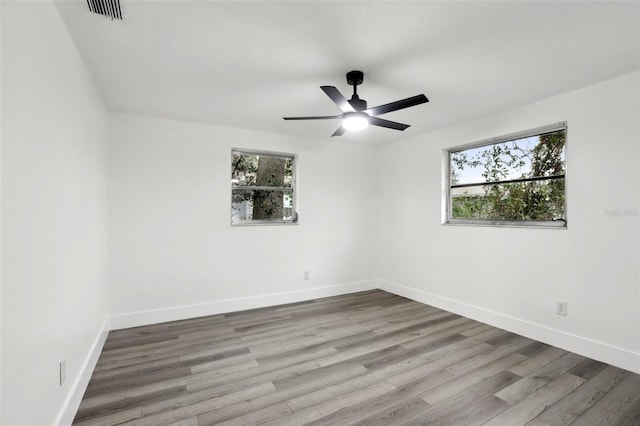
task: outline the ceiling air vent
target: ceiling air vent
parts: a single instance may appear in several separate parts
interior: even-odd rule
[[[88,7],[91,12],[109,17],[112,19],[118,19],[122,20],[122,13],[120,5],[120,0],[87,0]]]

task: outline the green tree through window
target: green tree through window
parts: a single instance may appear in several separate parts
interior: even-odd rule
[[[263,152],[255,152],[234,150],[232,153],[231,170],[232,196],[231,213],[231,224],[290,223],[295,222],[294,199],[295,185],[293,172],[295,159],[294,155]]]
[[[453,150],[449,152],[450,164],[449,189],[449,223],[467,222],[498,221],[515,223],[566,226],[565,213],[565,179],[566,165],[565,156],[566,128],[562,128],[528,135],[495,143],[486,144],[462,150]]]

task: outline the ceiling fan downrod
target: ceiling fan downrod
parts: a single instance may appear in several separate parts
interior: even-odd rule
[[[362,71],[354,70],[346,74],[347,83],[353,86],[353,94],[351,98],[348,102],[357,111],[363,111],[367,109],[367,104],[365,100],[360,99],[357,93],[357,86],[363,83],[364,75]]]

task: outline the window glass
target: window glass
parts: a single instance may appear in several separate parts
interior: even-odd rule
[[[461,223],[560,226],[566,226],[565,201],[566,162],[565,158],[566,124],[562,123],[550,129],[528,131],[516,136],[501,138],[490,143],[478,144],[466,149],[452,149],[448,151],[449,169],[447,198],[448,206],[447,223]]]
[[[282,154],[266,152],[259,152],[232,150],[231,171],[232,199],[231,206],[231,224],[293,223],[297,221],[297,215],[295,211],[295,156],[291,154]]]

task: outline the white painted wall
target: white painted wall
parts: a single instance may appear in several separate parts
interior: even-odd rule
[[[638,217],[640,123],[640,73],[635,73],[506,112],[380,148],[379,186],[380,214],[377,266],[383,287],[576,351],[640,372],[639,222]],[[452,226],[441,225],[443,149],[564,120],[568,121],[567,160],[568,230]],[[568,317],[555,316],[555,300],[568,300]]]
[[[376,149],[347,143],[338,139],[313,140],[224,127],[113,113],[110,117],[109,164],[109,310],[116,317],[133,314],[132,321],[117,319],[116,327],[213,312],[220,306],[229,307],[250,305],[215,305],[221,301],[279,293],[287,293],[353,283],[368,282],[369,287],[374,285],[375,225],[374,185]],[[230,164],[232,147],[298,154],[298,206],[300,221],[298,226],[230,226]],[[186,307],[159,317],[157,310]],[[303,281],[303,270],[310,271],[310,280]],[[211,304],[200,311],[191,305]]]
[[[1,337],[2,341],[2,414],[1,425],[48,425],[66,421],[61,413],[72,401],[74,384],[80,381],[80,372],[101,332],[107,314],[106,295],[106,111],[86,69],[52,2],[14,2],[2,1],[2,21],[2,161],[1,165],[2,241]],[[66,359],[66,382],[61,388],[58,383],[58,366],[61,359]]]

